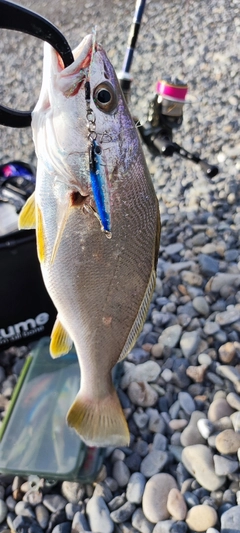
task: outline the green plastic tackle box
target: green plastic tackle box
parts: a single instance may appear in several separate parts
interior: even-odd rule
[[[79,364],[74,350],[62,357],[53,360],[49,354],[49,337],[44,337],[37,344],[26,361],[13,394],[10,405],[0,431],[0,472],[24,476],[28,476],[34,474],[50,480],[61,480],[80,481],[84,483],[92,482],[96,477],[102,465],[104,454],[104,449],[87,447],[73,429],[68,427],[66,420],[66,414],[79,389],[80,377]]]

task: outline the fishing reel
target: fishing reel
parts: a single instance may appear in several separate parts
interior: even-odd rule
[[[210,165],[207,161],[201,159],[197,153],[190,153],[178,144],[173,141],[173,131],[180,128],[183,120],[183,110],[188,88],[186,84],[176,78],[167,78],[157,82],[156,89],[156,93],[149,105],[147,121],[143,124],[137,127],[144,143],[148,146],[149,151],[155,156],[162,155],[166,157],[170,157],[176,152],[182,157],[200,165],[205,174],[211,178],[218,174],[218,167],[214,165]]]
[[[3,202],[11,204],[15,207],[16,213],[19,213],[28,198],[33,192],[35,188],[35,169],[33,166],[21,161],[11,161],[3,165],[0,165],[0,208]]]

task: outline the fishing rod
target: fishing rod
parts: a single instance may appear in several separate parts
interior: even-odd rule
[[[134,51],[136,47],[137,40],[139,31],[145,6],[146,0],[136,0],[135,12],[130,30],[127,46],[127,48],[123,62],[122,71],[118,74],[118,78],[120,82],[120,85],[127,101],[128,101],[130,92],[130,88],[132,80],[132,76],[130,74],[130,69],[132,64]]]
[[[183,119],[183,109],[188,89],[187,84],[174,77],[165,77],[164,79],[157,82],[155,95],[149,106],[147,121],[142,125],[136,117],[134,119],[138,126],[139,132],[143,141],[154,156],[162,155],[168,157],[176,153],[182,157],[191,161],[199,165],[207,176],[211,178],[218,174],[218,167],[200,158],[199,154],[189,152],[178,144],[173,141],[173,130],[177,129],[181,126]],[[122,71],[117,75],[126,100],[129,104],[131,84],[133,79],[130,73],[131,66],[145,6],[146,0],[136,0],[135,11],[128,39],[127,48],[123,62]]]
[[[1,16],[0,21],[0,28],[14,30],[29,34],[49,43],[52,47],[56,49],[63,61],[65,67],[69,66],[74,60],[71,49],[67,41],[61,32],[49,21],[45,18],[34,12],[17,4],[10,2],[7,0],[0,0],[0,12]],[[0,124],[7,126],[15,127],[19,128],[23,127],[27,127],[31,125],[31,111],[24,112],[11,109],[4,106],[0,105]]]

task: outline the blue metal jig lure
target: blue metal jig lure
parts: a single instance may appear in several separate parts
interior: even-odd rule
[[[89,157],[90,177],[93,195],[96,206],[96,214],[101,225],[102,230],[109,239],[112,235],[111,230],[110,205],[107,178],[105,167],[102,155],[102,151],[100,146],[96,140],[96,121],[94,113],[90,106],[90,84],[89,80],[86,80],[85,85],[85,96],[87,112],[86,116],[89,132],[88,137],[90,142],[89,151]]]
[[[101,150],[100,146],[97,144],[96,140],[92,140],[90,150],[90,174],[92,190],[94,198],[96,205],[97,211],[103,230],[107,236],[111,237],[111,229],[110,210],[109,197],[107,185],[107,178],[104,166],[102,159]]]

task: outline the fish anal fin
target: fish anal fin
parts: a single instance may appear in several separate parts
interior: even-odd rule
[[[155,248],[155,269],[157,269],[157,266],[159,255],[160,238],[161,232],[161,223],[159,207],[158,206],[157,215],[157,224],[156,231]]]
[[[152,297],[155,286],[156,280],[156,275],[154,267],[151,272],[148,284],[145,293],[138,311],[138,313],[135,319],[124,346],[119,358],[117,362],[122,361],[126,357],[133,347],[143,327]]]
[[[99,447],[112,446],[129,446],[130,437],[127,423],[122,410],[116,391],[112,387],[112,393],[102,399],[89,399],[80,391],[76,397],[74,402],[70,408],[67,415],[67,421],[69,426],[74,428],[81,438],[87,445]]]
[[[31,196],[28,198],[19,215],[18,222],[18,228],[21,229],[35,229],[36,225],[36,221],[35,202],[35,192],[33,192]]]
[[[70,337],[65,329],[62,325],[58,317],[57,317],[51,334],[50,351],[50,353],[53,358],[57,358],[69,352],[72,346],[72,341]]]

